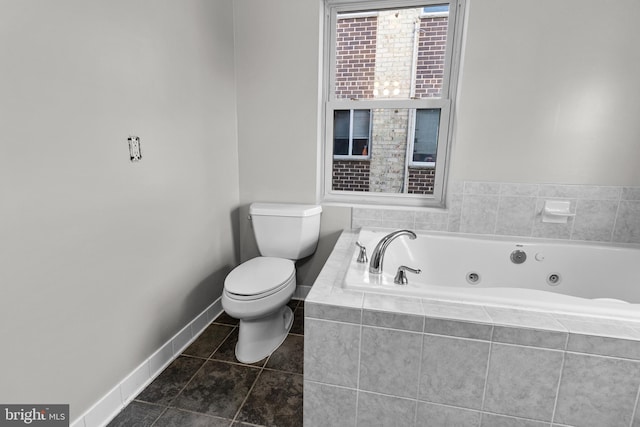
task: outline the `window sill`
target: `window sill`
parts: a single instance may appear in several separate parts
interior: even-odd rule
[[[322,200],[322,204],[337,206],[380,208],[409,208],[414,209],[419,208],[444,209],[445,205],[444,200],[438,200],[435,196],[429,197],[423,195],[401,194],[378,193],[358,192],[342,192],[338,193],[331,193],[325,194]]]
[[[431,163],[419,164],[413,163],[408,166],[411,169],[435,169],[435,163]]]
[[[368,156],[333,156],[334,161],[335,160],[344,161],[370,161],[372,157]]]

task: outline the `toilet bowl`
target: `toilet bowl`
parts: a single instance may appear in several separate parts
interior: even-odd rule
[[[252,203],[249,210],[253,231],[261,256],[249,260],[234,268],[225,279],[222,297],[222,306],[226,313],[232,317],[239,319],[239,337],[235,350],[236,358],[243,363],[254,363],[268,356],[280,346],[285,339],[293,323],[293,311],[286,305],[296,290],[296,273],[294,261],[309,256],[315,251],[319,236],[321,207],[317,205],[267,203]]]
[[[272,257],[256,257],[236,267],[225,279],[222,303],[224,310],[229,315],[240,320],[238,342],[235,349],[236,357],[241,363],[253,363],[263,359],[280,346],[286,337],[293,323],[293,312],[286,304],[294,294],[296,285],[295,268],[293,261],[287,259]]]

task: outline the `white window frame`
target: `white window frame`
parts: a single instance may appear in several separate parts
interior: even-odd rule
[[[323,202],[335,203],[424,207],[444,207],[446,180],[449,167],[449,157],[453,120],[451,113],[457,83],[461,49],[464,0],[439,1],[435,0],[325,0],[323,95],[324,108],[323,113],[324,127],[321,144],[323,178],[320,185]],[[443,4],[449,3],[449,21],[445,65],[445,78],[443,82],[441,98],[397,99],[336,99],[334,90],[335,86],[335,63],[337,14],[366,12],[376,9],[393,9]],[[333,145],[333,122],[334,110],[377,109],[435,109],[441,109],[437,154],[437,164],[433,195],[422,195],[399,193],[386,193],[354,192],[332,189]],[[369,157],[375,148],[375,142],[370,140]]]

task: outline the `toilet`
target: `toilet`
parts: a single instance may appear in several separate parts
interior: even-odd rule
[[[315,252],[319,235],[322,206],[305,204],[252,203],[249,212],[260,256],[244,262],[231,271],[225,279],[222,300],[223,309],[228,315],[239,320],[239,337],[235,350],[236,358],[243,363],[254,363],[268,356],[280,346],[286,337],[293,322],[293,312],[287,305],[296,290],[296,273],[294,261],[309,256]]]

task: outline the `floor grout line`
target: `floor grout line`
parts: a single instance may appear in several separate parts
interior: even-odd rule
[[[173,407],[172,404],[191,382],[198,373],[202,370],[206,363],[206,360],[204,360],[201,366],[194,372],[189,379],[185,384],[166,405],[157,405],[165,408],[158,418],[155,419],[150,427],[153,427],[160,418],[167,412],[169,408]],[[182,357],[181,353],[178,357]]]
[[[265,366],[263,366],[257,376],[242,402],[238,408],[234,417],[232,420],[232,424],[236,422],[237,418],[252,392],[254,388],[261,376],[263,371],[264,371],[264,367]],[[264,365],[268,362],[268,358],[271,356],[267,356],[267,362],[266,360]]]
[[[169,410],[169,407],[167,405],[160,413],[152,423],[150,427],[156,426],[155,425],[160,418]]]

